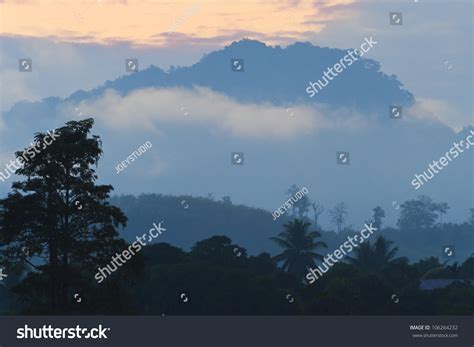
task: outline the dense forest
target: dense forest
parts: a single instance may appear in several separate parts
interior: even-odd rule
[[[336,231],[323,231],[317,220],[324,210],[323,206],[304,197],[295,202],[285,217],[273,221],[270,212],[232,204],[229,196],[217,202],[212,198],[173,197],[151,194],[138,197],[126,196],[111,198],[112,186],[96,184],[97,176],[95,168],[102,154],[100,137],[90,135],[94,121],[89,119],[78,122],[74,121],[55,131],[56,141],[34,155],[26,149],[15,156],[25,158],[23,167],[15,172],[25,180],[12,183],[12,192],[0,202],[0,269],[9,276],[0,280],[0,313],[7,314],[142,314],[164,315],[187,314],[303,314],[315,315],[358,314],[428,314],[474,314],[474,258],[471,254],[474,223],[473,209],[469,220],[461,224],[442,223],[442,218],[450,207],[424,196],[401,203],[397,229],[383,226],[384,210],[378,205],[366,220],[379,231],[325,273],[312,285],[306,281],[306,273],[321,263],[322,259],[358,231],[345,225],[348,208],[343,202],[328,211]],[[422,243],[425,256],[416,255],[416,246]],[[42,142],[47,134],[37,133],[36,142]],[[97,271],[108,274],[97,282]],[[300,188],[293,186],[288,191],[289,197]],[[154,238],[142,239],[148,233]],[[448,253],[442,246],[452,247]]]
[[[351,208],[344,203],[340,203],[330,209],[317,202],[312,202],[307,195],[294,204],[293,208],[274,221],[270,211],[234,204],[230,197],[215,198],[211,194],[207,197],[175,196],[156,194],[143,194],[139,196],[127,195],[115,196],[110,199],[111,204],[119,207],[129,219],[127,225],[121,232],[121,236],[129,242],[143,230],[148,230],[153,222],[163,219],[171,231],[161,236],[161,241],[189,250],[198,241],[216,235],[226,235],[235,242],[246,248],[249,254],[256,255],[264,251],[274,255],[280,250],[270,238],[281,232],[282,225],[295,218],[307,220],[312,223],[312,228],[321,232],[329,250],[339,246],[348,236],[358,232],[363,225],[357,226],[345,224]],[[372,212],[367,214],[366,221],[377,219],[379,234],[395,242],[399,249],[399,255],[407,257],[411,262],[434,256],[443,258],[443,247],[447,245],[455,245],[455,260],[462,261],[474,254],[473,244],[474,240],[474,209],[465,208],[470,214],[470,219],[462,223],[447,223],[442,220],[449,212],[449,207],[446,203],[433,201],[429,197],[421,196],[419,198],[401,203],[397,208],[389,206],[400,214],[395,228],[384,224],[385,210],[377,205]],[[321,225],[320,220],[322,214],[327,214],[333,222],[328,228]],[[291,196],[299,187],[293,186],[288,189],[287,197]]]

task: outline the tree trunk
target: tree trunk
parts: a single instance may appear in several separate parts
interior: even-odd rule
[[[58,302],[59,297],[58,266],[58,245],[57,240],[55,220],[54,217],[50,211],[53,211],[52,204],[52,200],[53,200],[51,191],[52,189],[50,185],[48,188],[47,206],[47,210],[46,227],[49,232],[49,245],[48,243],[49,251],[50,273],[50,294],[51,306],[54,313],[58,307],[59,301]]]

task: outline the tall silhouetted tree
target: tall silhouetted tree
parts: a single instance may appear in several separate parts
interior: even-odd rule
[[[296,216],[296,210],[298,210],[298,214],[297,215],[299,219],[301,219],[305,218],[309,210],[309,208],[311,204],[309,199],[307,195],[303,195],[302,198],[293,203],[292,208],[292,213],[295,218]],[[294,196],[297,192],[301,191],[301,188],[294,184],[285,192],[288,194],[288,199],[289,199],[293,197],[293,199],[297,199],[298,198]]]
[[[428,197],[424,196],[420,196],[417,200],[409,200],[400,205],[400,216],[397,223],[400,229],[407,230],[411,230],[424,229],[432,227],[437,217],[436,210],[437,212],[437,205]]]
[[[331,221],[337,228],[338,232],[341,232],[342,228],[345,222],[346,217],[348,213],[347,210],[347,205],[343,202],[339,202],[333,209],[329,211],[329,213],[331,217]]]
[[[376,206],[373,210],[373,223],[375,228],[377,228],[377,230],[381,230],[382,224],[382,220],[385,216],[385,212],[382,207],[378,206]]]
[[[111,256],[123,246],[124,242],[118,238],[117,228],[126,224],[127,219],[119,208],[109,205],[108,199],[113,187],[109,185],[95,185],[97,177],[94,168],[97,164],[102,153],[100,137],[89,135],[94,122],[93,119],[68,122],[65,126],[55,130],[56,140],[25,163],[15,173],[27,179],[12,184],[12,191],[7,198],[0,200],[0,227],[1,231],[0,252],[3,261],[12,263],[25,261],[36,270],[29,277],[46,277],[47,289],[50,299],[46,301],[54,313],[63,309],[74,299],[71,293],[71,282],[76,282],[87,273],[88,280],[97,266],[110,261]],[[47,133],[37,133],[35,137],[36,143],[43,143]],[[28,156],[26,149],[16,153],[16,157]],[[35,283],[27,278],[24,283]]]
[[[280,254],[273,258],[278,262],[284,262],[282,268],[286,271],[293,274],[300,279],[304,277],[310,267],[315,267],[314,259],[323,260],[323,256],[313,251],[319,248],[327,248],[326,243],[316,240],[322,236],[318,231],[309,232],[310,223],[299,219],[295,219],[287,224],[283,224],[284,230],[278,236],[270,238],[281,247],[285,250]]]
[[[315,228],[319,228],[318,219],[319,221],[319,216],[324,212],[324,208],[322,204],[318,203],[312,203],[311,205],[313,209],[314,215],[315,224]]]
[[[439,214],[440,222],[442,225],[443,221],[443,214],[446,214],[448,209],[450,208],[448,204],[446,202],[443,202],[439,203],[434,203],[433,210]]]

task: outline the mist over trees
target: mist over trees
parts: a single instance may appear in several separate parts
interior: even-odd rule
[[[57,140],[15,172],[23,179],[12,183],[12,191],[0,203],[0,266],[9,274],[0,287],[0,313],[11,314],[365,314],[474,314],[474,259],[472,252],[474,209],[466,222],[455,224],[441,222],[449,209],[448,204],[423,196],[400,204],[398,229],[383,226],[385,212],[380,205],[373,208],[371,219],[379,234],[367,240],[334,266],[312,286],[304,281],[308,269],[321,263],[325,256],[358,230],[345,226],[349,207],[342,201],[328,212],[337,231],[323,229],[318,220],[324,210],[323,206],[304,195],[281,217],[274,222],[269,211],[234,204],[228,195],[219,200],[211,194],[207,198],[168,196],[157,194],[111,197],[112,185],[97,185],[96,167],[102,154],[102,143],[98,136],[90,134],[94,123],[92,119],[73,121],[56,130]],[[95,271],[147,230],[158,217],[166,223],[168,232],[160,236],[159,242],[150,244],[100,284],[93,279]],[[443,250],[446,245],[454,247],[452,257],[447,257]],[[294,184],[287,190],[286,195],[294,194],[301,189]],[[79,304],[75,299],[78,294],[85,299]],[[41,141],[46,134],[38,133],[36,139]],[[394,293],[401,299],[396,303],[392,300]],[[22,157],[24,151],[15,154]]]
[[[281,226],[300,216],[297,206],[294,212],[290,209],[274,222],[270,211],[233,204],[226,198],[209,200],[203,197],[179,196],[156,194],[144,194],[137,197],[129,195],[112,197],[111,203],[120,207],[130,220],[123,233],[125,239],[132,240],[134,236],[131,230],[144,230],[159,216],[173,224],[179,230],[192,230],[192,233],[171,233],[164,236],[164,241],[188,249],[198,240],[211,237],[214,231],[222,230],[230,237],[246,247],[250,254],[257,254],[264,250],[275,256],[281,249],[270,238],[281,233]],[[440,223],[438,214],[424,208],[425,198],[420,197],[403,203],[398,210],[399,215],[397,227],[387,226],[385,222],[385,209],[377,205],[367,216],[367,223],[372,222],[378,233],[395,242],[401,255],[407,257],[413,262],[426,257],[434,256],[443,257],[442,246],[456,244],[456,255],[461,261],[472,254],[473,219],[472,215],[464,223]],[[329,248],[336,247],[350,234],[359,230],[363,225],[355,227],[342,224],[340,233],[336,224],[325,226],[318,221],[321,215],[329,214],[320,203],[311,203],[311,196],[308,197],[309,202],[322,209],[317,212],[318,224],[314,222],[314,212],[310,204],[310,210],[303,214],[303,220],[312,223],[312,230],[320,232]],[[417,215],[423,220],[432,220],[426,227],[418,228]],[[183,198],[190,207],[185,210],[181,204]],[[346,219],[350,216],[351,211],[347,210]],[[282,202],[287,196],[286,194],[282,196]]]
[[[340,233],[345,222],[348,214],[348,210],[347,206],[344,202],[340,202],[332,209],[329,212],[329,213],[331,217],[331,223],[337,227],[337,231]]]
[[[374,227],[380,230],[382,229],[383,219],[385,216],[385,212],[382,207],[378,206],[376,206],[373,210],[373,216],[372,218]]]
[[[320,216],[324,211],[324,207],[322,204],[314,202],[314,203],[311,204],[314,214],[314,223],[316,228],[319,228],[320,226],[318,221]]]

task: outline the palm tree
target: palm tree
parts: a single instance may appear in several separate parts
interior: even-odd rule
[[[322,236],[318,231],[308,232],[308,229],[311,223],[296,218],[283,226],[285,230],[278,235],[278,237],[269,238],[285,250],[280,254],[273,258],[278,262],[284,261],[282,268],[286,271],[293,274],[302,280],[307,272],[309,267],[315,267],[315,259],[323,261],[324,257],[318,253],[312,252],[318,248],[327,248],[326,242],[318,241],[314,241]]]
[[[382,236],[379,236],[374,243],[364,242],[354,249],[355,257],[348,257],[348,261],[360,269],[367,272],[376,272],[381,270],[388,265],[393,264],[399,264],[405,262],[406,258],[403,257],[395,258],[396,254],[398,251],[398,247],[392,247],[393,242],[388,240]]]
[[[373,248],[369,242],[364,242],[354,249],[355,257],[347,257],[348,261],[355,266],[360,269],[370,269],[374,264],[374,257],[375,259]]]

